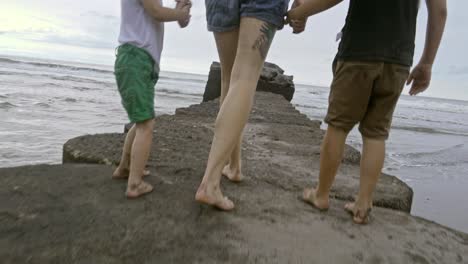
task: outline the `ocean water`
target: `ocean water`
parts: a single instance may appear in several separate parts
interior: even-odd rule
[[[127,121],[126,115],[121,106],[111,66],[94,65],[16,57],[0,57],[0,168],[43,163],[61,163],[62,145],[69,139],[80,135],[111,132],[122,132],[123,126]],[[466,195],[468,188],[468,102],[464,101],[431,98],[402,96],[396,110],[391,136],[388,142],[385,171],[398,177],[410,185],[415,193],[412,214],[423,217],[468,233],[468,199]],[[201,102],[207,76],[172,72],[162,72],[156,91],[156,114],[171,114],[178,108]],[[323,119],[326,112],[329,88],[317,87],[298,84],[293,102],[300,111],[306,114],[312,119]],[[358,131],[353,130],[347,142],[358,149],[362,146]]]

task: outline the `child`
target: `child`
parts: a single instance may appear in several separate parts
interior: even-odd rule
[[[152,191],[153,187],[148,183],[142,180],[143,174],[148,175],[144,171],[149,155],[152,142],[154,119],[154,88],[159,76],[159,63],[163,46],[164,30],[164,22],[177,21],[182,25],[187,25],[190,18],[190,11],[191,5],[189,1],[177,5],[175,9],[166,8],[162,6],[162,0],[121,0],[121,26],[117,56],[115,63],[115,74],[119,92],[121,96],[123,105],[131,122],[135,123],[126,136],[120,163],[112,177],[116,179],[124,179],[128,177],[128,184],[126,194],[127,198],[136,198]]]
[[[385,142],[389,135],[394,110],[405,83],[412,84],[409,95],[415,95],[426,90],[430,83],[432,66],[443,34],[447,14],[446,0],[426,0],[428,11],[428,19],[426,41],[424,51],[420,61],[409,75],[413,59],[417,15],[419,7],[419,0],[350,0],[350,5],[337,55],[334,64],[334,77],[331,87],[328,112],[325,121],[329,125],[322,145],[319,181],[317,189],[304,189],[303,199],[318,209],[326,210],[329,206],[329,193],[342,158],[346,138],[350,130],[358,123],[363,139],[363,145],[361,162],[360,189],[356,201],[346,205],[345,209],[353,215],[353,222],[360,224],[367,223],[370,210],[372,206],[373,194],[384,163],[385,151]],[[292,26],[296,26],[294,21],[302,21],[307,17],[331,8],[343,0],[306,0],[303,4],[287,13]]]

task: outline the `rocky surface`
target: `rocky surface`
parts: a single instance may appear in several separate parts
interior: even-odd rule
[[[295,91],[295,87],[292,76],[284,75],[284,70],[275,64],[266,62],[263,69],[257,85],[257,91],[269,92],[282,95],[286,100],[291,101],[293,97]],[[220,96],[221,78],[221,70],[219,62],[213,62],[210,69],[208,80],[203,98],[203,102],[214,100]]]
[[[245,131],[245,140],[243,146],[243,154],[244,174],[251,180],[261,180],[279,188],[293,192],[299,192],[303,186],[315,184],[318,174],[320,145],[323,135],[319,121],[311,121],[280,96],[269,93],[257,92],[254,108]],[[150,157],[149,166],[158,170],[162,167],[168,166],[173,168],[173,173],[185,173],[195,177],[203,174],[213,134],[213,126],[218,108],[218,102],[214,101],[176,110],[176,115],[161,116],[157,118],[152,156]],[[112,164],[118,163],[124,138],[123,134],[104,134],[102,135],[90,135],[76,138],[69,141],[64,145],[63,158],[64,163],[70,162],[87,163]],[[410,212],[413,193],[407,185],[393,176],[382,175],[375,196],[375,205]],[[333,189],[334,196],[341,200],[352,200],[357,192],[359,181],[359,151],[347,146],[342,166]]]
[[[153,174],[147,179],[156,186],[153,193],[137,200],[128,200],[123,197],[127,182],[111,180],[112,167],[104,165],[71,164],[59,165],[46,165],[0,169],[1,184],[0,189],[0,258],[2,264],[35,263],[41,264],[58,263],[140,264],[149,263],[240,263],[332,263],[337,264],[380,263],[453,264],[468,263],[468,235],[456,232],[434,223],[393,210],[374,208],[372,222],[367,226],[359,226],[352,223],[351,218],[342,208],[344,203],[334,199],[331,209],[325,213],[321,213],[296,199],[298,178],[286,172],[281,177],[288,178],[289,184],[287,188],[281,185],[280,175],[269,175],[265,168],[261,168],[245,182],[239,185],[223,181],[226,192],[235,198],[238,208],[229,214],[193,202],[193,195],[201,178],[202,166],[182,165],[190,156],[182,154],[166,152],[172,158],[161,158],[161,163],[150,169]]]

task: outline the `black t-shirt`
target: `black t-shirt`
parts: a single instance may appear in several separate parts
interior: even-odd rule
[[[342,32],[342,37],[337,55],[337,59],[342,60],[355,60],[378,61],[401,64],[411,66],[413,62],[415,44],[416,26],[419,4],[419,0],[350,0],[350,5],[345,25]]]

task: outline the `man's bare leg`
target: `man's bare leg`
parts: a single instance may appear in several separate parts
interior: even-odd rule
[[[117,179],[126,179],[129,177],[130,165],[130,160],[132,147],[135,137],[136,128],[134,124],[132,127],[127,133],[125,140],[121,158],[120,162],[118,166],[115,170],[112,176],[112,178]],[[144,169],[143,174],[145,176],[149,176],[150,172]]]
[[[143,172],[147,162],[151,148],[152,144],[153,133],[154,123],[154,119],[135,124],[135,136],[131,150],[130,172],[126,194],[128,198],[136,198],[153,190],[152,186],[142,180]]]
[[[328,209],[329,205],[329,195],[331,187],[334,181],[338,169],[341,163],[347,136],[348,133],[338,128],[329,125],[323,141],[321,149],[319,181],[316,189],[305,189],[303,195],[304,200],[319,209],[324,210]]]
[[[228,32],[214,33],[221,65],[221,89],[220,106],[221,106],[228,93],[231,79],[231,75],[237,52],[239,33],[239,28]],[[242,135],[241,135],[229,158],[228,163],[223,169],[222,174],[232,181],[236,182],[240,182],[243,177],[241,173],[241,151]]]
[[[222,105],[217,118],[215,129],[215,133],[204,177],[195,197],[197,201],[211,205],[223,210],[232,210],[234,206],[233,202],[223,196],[220,187],[220,182],[223,168],[228,160],[230,155],[239,139],[247,121],[250,113],[257,84],[264,62],[276,30],[272,25],[254,18],[248,18],[246,17],[241,19],[238,47],[235,61],[232,73],[229,91]]]
[[[382,170],[385,158],[385,140],[372,139],[363,137],[363,145],[361,162],[360,185],[359,193],[355,202],[346,204],[345,209],[352,213],[354,222],[360,224],[366,224],[368,221],[368,215],[373,203],[373,194]]]

